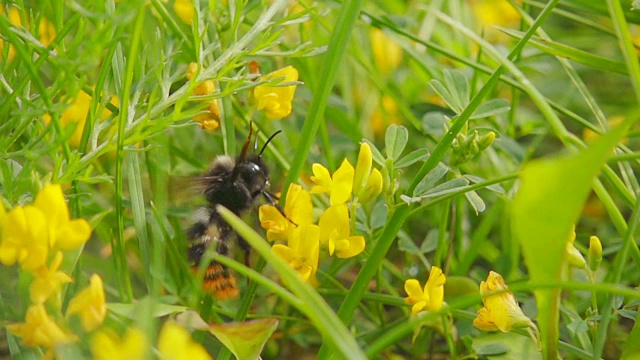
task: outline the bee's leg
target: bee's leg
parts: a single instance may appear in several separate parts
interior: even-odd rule
[[[274,206],[282,216],[286,219],[292,224],[297,227],[299,225],[294,222],[287,216],[282,208],[277,202],[276,200],[280,200],[279,199],[276,195],[269,192],[263,189],[262,194],[263,196],[269,205]]]

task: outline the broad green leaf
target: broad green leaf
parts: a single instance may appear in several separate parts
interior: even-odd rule
[[[493,99],[481,104],[469,119],[478,119],[487,117],[492,116],[506,112],[510,110],[510,104],[506,100],[500,99]]]
[[[629,127],[630,120],[623,125],[611,131],[576,154],[552,159],[537,160],[526,165],[521,174],[521,186],[513,201],[512,224],[514,235],[522,245],[524,258],[532,281],[537,282],[562,281],[562,269],[565,264],[565,248],[573,225],[577,220],[594,180],[603,164],[613,153],[613,148]],[[553,357],[557,352],[557,345],[559,333],[559,289],[544,289],[535,291],[539,311],[538,318],[543,346],[548,357]]]
[[[419,161],[423,161],[427,159],[429,155],[429,151],[425,148],[420,148],[410,153],[399,160],[395,164],[395,168],[402,168],[407,167]]]
[[[265,318],[263,319],[251,320],[238,323],[216,324],[210,325],[209,331],[221,342],[240,360],[258,360],[264,346],[277,327],[279,323],[278,319],[272,318]]]
[[[444,76],[446,83],[446,85],[452,98],[452,100],[460,110],[458,113],[462,112],[469,102],[469,84],[466,78],[462,72],[458,70],[447,70],[444,72]]]
[[[440,81],[433,79],[429,84],[436,94],[441,97],[444,102],[449,106],[449,108],[457,114],[461,113],[463,109],[457,101],[453,97],[445,85],[443,85]]]
[[[407,143],[408,139],[408,131],[405,127],[392,124],[387,128],[385,136],[385,142],[387,157],[394,160],[394,162],[399,159]]]

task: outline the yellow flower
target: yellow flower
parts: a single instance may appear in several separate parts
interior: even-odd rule
[[[280,240],[285,241],[289,238],[289,233],[298,226],[312,223],[313,211],[313,207],[309,193],[299,185],[295,184],[291,184],[287,193],[286,203],[284,211],[287,217],[286,219],[275,206],[268,205],[264,205],[259,208],[259,217],[262,227],[267,230],[267,239],[270,241]]]
[[[505,0],[473,0],[471,6],[472,12],[482,26],[493,27],[494,25],[503,26],[508,26],[516,24],[520,21],[520,16],[517,10]]]
[[[45,214],[39,209],[33,206],[16,206],[6,215],[2,232],[2,239],[0,245],[0,262],[8,266],[12,265],[17,262],[27,271],[35,271],[41,267],[45,266],[49,248],[48,225]]]
[[[576,236],[575,227],[570,235],[569,240],[566,244],[566,250],[568,258],[569,265],[582,269],[585,269],[587,265],[586,261],[580,252],[575,246],[574,244]]]
[[[122,338],[112,331],[98,331],[91,339],[90,349],[94,359],[99,360],[109,360],[113,359],[128,360],[135,360],[144,359],[148,344],[148,340],[143,332],[136,328],[130,327]]]
[[[379,170],[375,169],[371,170],[372,166],[372,152],[368,143],[364,142],[361,145],[358,160],[355,169],[353,181],[353,192],[354,196],[358,197],[361,202],[364,203],[374,198],[381,193],[383,184],[382,181],[382,176]]]
[[[67,274],[58,270],[62,262],[63,258],[62,252],[58,251],[55,256],[49,268],[42,267],[35,271],[35,278],[30,286],[30,297],[32,302],[36,304],[43,304],[48,298],[57,293],[60,288],[63,284],[71,282],[72,280]]]
[[[318,266],[319,252],[319,241],[320,231],[318,225],[306,224],[293,229],[289,234],[288,245],[277,244],[272,247],[272,251],[286,261],[306,281],[313,283]]]
[[[315,185],[312,188],[310,192],[315,194],[324,193],[330,193],[330,204],[333,206],[343,204],[350,198],[352,190],[354,174],[354,169],[347,159],[345,159],[339,168],[334,173],[332,177],[327,168],[320,164],[316,163],[312,164],[313,175],[311,179]]]
[[[406,304],[413,305],[412,308],[411,315],[415,315],[423,310],[432,311],[437,311],[442,307],[444,295],[444,283],[446,282],[446,278],[441,269],[435,266],[432,266],[429,277],[423,289],[417,279],[408,279],[405,283],[405,290],[408,296],[404,300]]]
[[[384,76],[388,75],[399,66],[403,56],[402,48],[381,30],[377,28],[372,28],[370,32],[370,37],[373,56],[374,61],[377,67]]]
[[[491,270],[486,281],[481,282],[480,287],[480,292],[483,297],[483,301],[484,307],[479,310],[477,318],[473,320],[473,325],[477,328],[483,331],[498,331],[507,332],[514,328],[527,327],[536,328],[530,319],[524,315],[512,293],[507,291],[508,288],[501,275]],[[506,291],[499,294],[487,295],[497,291]]]
[[[327,247],[331,256],[335,252],[337,257],[342,258],[349,258],[359,254],[365,249],[365,241],[363,236],[350,236],[351,228],[350,230],[349,215],[347,205],[342,204],[328,208],[321,216],[319,220],[320,234],[320,241],[322,245]]]
[[[46,47],[47,47],[52,43],[56,36],[56,30],[54,24],[49,21],[43,17],[40,21],[38,30],[40,42]]]
[[[11,6],[9,9],[8,17],[9,21],[13,26],[20,27],[22,26],[20,15],[18,8]],[[16,52],[14,46],[10,45],[7,58],[7,62],[11,62],[15,57]],[[4,40],[0,37],[0,59],[3,53],[4,45]],[[5,15],[4,6],[0,6],[0,15]]]
[[[214,130],[219,127],[220,119],[219,106],[218,108],[217,100],[213,99],[206,108],[206,113],[196,116],[193,120],[199,123],[202,129],[209,130]]]
[[[289,115],[292,110],[292,103],[294,95],[296,89],[296,85],[287,85],[283,86],[271,85],[258,85],[253,90],[253,97],[257,105],[257,110],[265,110],[268,119],[275,120],[283,118]],[[284,83],[296,82],[298,79],[298,71],[290,65],[286,67],[260,77],[258,81],[269,81],[279,79]]]
[[[30,306],[27,312],[25,322],[16,324],[11,324],[7,326],[8,331],[17,336],[22,338],[22,343],[27,346],[32,347],[40,346],[47,347],[75,342],[77,339],[74,335],[66,333],[56,324],[54,320],[50,318],[42,304],[39,304]]]
[[[75,98],[75,99],[70,102],[71,106],[64,110],[60,117],[60,122],[62,127],[65,128],[68,126],[75,126],[73,133],[68,141],[71,146],[77,147],[81,142],[83,130],[85,125],[87,116],[90,109],[91,97],[83,91],[80,91]],[[111,113],[108,109],[104,109],[101,115],[100,119],[103,120],[109,117]],[[43,116],[45,123],[49,124],[51,121],[51,117],[48,113]],[[111,104],[118,106],[118,101],[116,97],[112,97]]]
[[[159,359],[168,360],[191,360],[212,359],[206,351],[201,345],[191,339],[190,334],[185,330],[173,322],[167,322],[163,327],[160,333],[158,341],[158,349],[161,355]]]
[[[175,0],[173,6],[174,10],[179,18],[185,23],[189,25],[192,25],[195,14],[195,8],[191,0]]]
[[[76,294],[74,298],[71,299],[67,311],[67,316],[77,314],[80,318],[83,327],[88,333],[101,325],[106,315],[106,309],[105,297],[102,279],[97,274],[93,274],[90,280],[90,285]]]
[[[84,219],[70,219],[67,205],[65,201],[61,186],[58,184],[52,184],[44,187],[37,195],[34,205],[48,216],[48,226],[50,247],[55,246],[62,249],[67,250],[76,248],[84,244],[89,238],[91,234],[91,228],[88,222]]]

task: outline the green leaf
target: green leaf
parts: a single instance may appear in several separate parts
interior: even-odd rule
[[[628,71],[624,62],[611,59],[600,56],[560,43],[543,39],[536,37],[532,37],[529,42],[529,44],[549,54],[566,58],[587,66],[588,67],[624,75],[628,75]],[[515,38],[520,39],[524,33],[518,31],[500,28],[501,31]]]
[[[475,112],[471,115],[470,119],[478,119],[496,115],[499,114],[504,113],[509,111],[511,107],[507,101],[503,99],[492,99],[483,104],[479,106]]]
[[[470,278],[465,276],[447,276],[444,286],[445,301],[449,301],[457,297],[469,295],[476,295],[478,292],[479,284]]]
[[[265,318],[263,319],[251,320],[237,323],[217,324],[210,325],[209,331],[233,353],[237,359],[248,360],[259,359],[264,346],[277,327],[279,323],[278,319],[272,318]]]
[[[426,192],[430,189],[448,172],[449,168],[440,162],[436,167],[425,176],[416,187],[413,194],[415,196],[419,196]]]
[[[444,75],[447,87],[452,98],[452,100],[460,110],[458,113],[459,115],[469,102],[470,95],[469,94],[469,84],[466,78],[462,72],[458,70],[445,70]]]
[[[386,166],[386,162],[384,157],[380,151],[377,148],[371,141],[367,139],[363,139],[363,141],[367,143],[370,147],[372,151],[373,160],[379,165],[384,166]]]
[[[420,148],[410,153],[404,157],[399,160],[395,165],[396,168],[402,168],[407,167],[419,161],[423,161],[427,159],[429,155],[429,151],[425,148]]]
[[[404,237],[401,232],[398,237],[398,249],[401,251],[406,252],[410,254],[418,254],[421,252],[420,250],[410,237],[405,234],[404,233]]]
[[[129,318],[135,319],[139,316],[141,308],[149,306],[151,300],[147,297],[135,304],[121,303],[108,303],[107,307],[110,312]],[[152,313],[154,317],[160,317],[170,315],[170,314],[181,313],[189,309],[187,307],[160,303],[156,303]]]
[[[621,358],[621,360],[629,360],[636,359],[640,358],[640,314],[637,315],[634,325],[625,343]]]
[[[423,199],[436,197],[451,193],[460,190],[460,189],[468,186],[468,181],[463,178],[456,178],[441,184],[419,196]]]
[[[465,197],[473,208],[476,214],[477,215],[485,210],[486,206],[484,202],[480,196],[474,191],[470,191],[465,193]]]
[[[566,260],[565,248],[573,225],[577,220],[595,178],[605,161],[613,154],[612,149],[625,133],[631,122],[628,120],[623,126],[611,131],[578,153],[570,156],[534,161],[526,165],[521,175],[521,186],[513,201],[512,226],[515,236],[522,245],[524,257],[532,282],[553,282],[562,280],[562,270]],[[547,354],[556,353],[559,330],[559,289],[542,289],[535,292],[539,310],[538,319],[543,345]]]
[[[491,344],[485,345],[477,349],[476,352],[477,355],[482,355],[486,356],[506,354],[509,350],[508,346],[502,343],[493,343]]]
[[[385,142],[387,157],[395,161],[399,159],[407,143],[408,139],[408,131],[405,127],[393,124],[387,128],[385,136]]]
[[[542,355],[536,348],[535,342],[529,337],[513,333],[505,333],[497,332],[473,339],[473,349],[477,355],[484,356],[492,360],[521,360],[519,359],[535,360],[542,359]]]
[[[431,80],[429,84],[436,94],[442,98],[442,99],[449,107],[452,110],[457,114],[458,114],[462,111],[462,107],[457,103],[445,85],[443,85],[440,81],[433,79],[435,80]]]

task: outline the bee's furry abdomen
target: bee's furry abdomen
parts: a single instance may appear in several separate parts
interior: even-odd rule
[[[204,275],[203,284],[203,289],[208,292],[212,293],[215,298],[222,300],[231,299],[237,297],[239,292],[238,291],[236,279],[227,268],[218,263],[212,262],[206,270]]]

